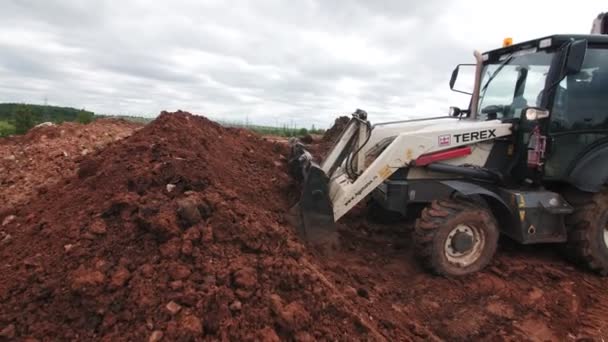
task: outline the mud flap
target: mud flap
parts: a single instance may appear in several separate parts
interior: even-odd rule
[[[329,197],[329,179],[323,170],[315,163],[311,163],[305,176],[300,200],[291,210],[292,214],[297,217],[299,222],[295,223],[298,235],[316,248],[320,249],[325,252],[329,252],[338,247],[339,240],[333,213],[332,203]]]

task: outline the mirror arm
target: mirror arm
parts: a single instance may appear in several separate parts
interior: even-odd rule
[[[468,92],[459,90],[457,89],[452,89],[452,91],[459,93],[465,94],[468,95],[473,95],[473,93]]]

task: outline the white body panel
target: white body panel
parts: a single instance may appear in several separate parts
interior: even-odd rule
[[[472,146],[472,154],[445,162],[456,165],[468,163],[476,165],[484,165],[488,157],[494,139],[511,135],[511,124],[503,123],[499,120],[485,121],[462,120],[448,117],[429,120],[394,123],[385,125],[381,124],[375,127],[370,138],[361,153],[366,154],[367,165],[363,165],[362,158],[357,159],[357,169],[359,176],[353,181],[343,170],[344,165],[328,175],[330,179],[329,186],[329,196],[333,205],[334,219],[338,220],[367,195],[398,169],[407,166],[419,157],[423,155],[462,146]],[[322,167],[325,172],[329,172],[329,167],[335,160],[355,131],[356,124],[350,126],[324,162]],[[415,169],[408,178],[425,178],[429,176],[428,172],[420,167]],[[366,135],[360,134],[359,139],[364,140]],[[385,148],[379,153],[381,147]],[[357,146],[363,142],[359,141]]]

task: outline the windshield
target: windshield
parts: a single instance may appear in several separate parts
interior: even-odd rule
[[[482,70],[481,86],[477,120],[485,120],[492,115],[499,119],[517,117],[526,106],[539,106],[547,74],[553,54],[542,51],[527,54],[517,53],[513,55],[502,56],[501,60],[485,64]]]

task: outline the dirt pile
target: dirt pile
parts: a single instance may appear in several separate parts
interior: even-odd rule
[[[298,241],[286,223],[287,197],[292,189],[280,154],[287,152],[284,145],[270,142],[248,131],[224,128],[204,118],[180,112],[166,113],[128,138],[85,156],[79,164],[77,175],[56,184],[25,205],[16,207],[16,217],[1,228],[5,237],[0,244],[0,333],[7,337],[30,337],[47,340],[172,340],[197,339],[266,340],[293,339],[298,341],[372,339],[381,340],[377,325],[355,307],[321,272],[314,259]],[[409,332],[398,329],[398,338],[407,340]]]
[[[335,119],[334,124],[325,132],[323,136],[322,141],[332,143],[336,141],[339,137],[342,132],[346,127],[350,119],[348,116],[342,116]]]
[[[101,119],[86,125],[69,122],[57,125],[35,127],[23,136],[16,136],[0,139],[0,214],[10,212],[16,204],[27,202],[29,198],[47,190],[47,187],[75,174],[78,161],[83,156],[103,148],[109,143],[119,140],[129,135],[141,125],[122,120]]]

